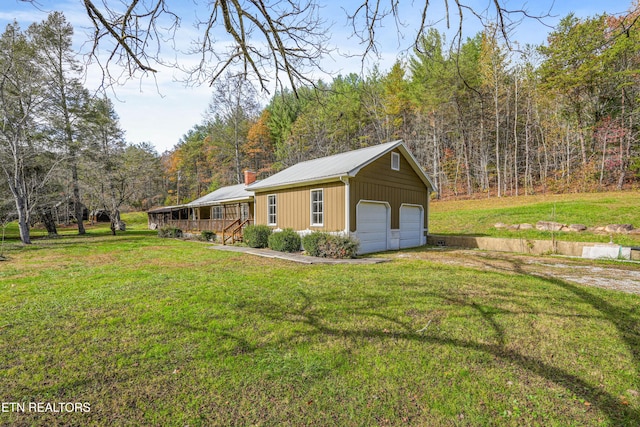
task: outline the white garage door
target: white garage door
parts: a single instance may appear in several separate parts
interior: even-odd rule
[[[422,209],[418,206],[405,206],[400,207],[400,248],[406,248],[420,246],[423,232]]]
[[[390,225],[388,208],[386,204],[378,202],[360,202],[357,207],[356,228],[357,226],[357,236],[360,243],[359,253],[369,253],[387,250],[387,236]]]

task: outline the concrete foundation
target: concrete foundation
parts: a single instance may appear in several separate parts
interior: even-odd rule
[[[589,258],[596,257],[620,258],[621,254],[623,259],[634,259],[638,251],[631,251],[631,248],[622,248],[618,245],[605,245],[600,243],[541,240],[499,238],[489,237],[428,235],[427,244],[437,246],[445,246],[498,251],[522,253],[535,255],[552,254],[581,257],[586,253]]]
[[[613,244],[597,244],[593,246],[584,247],[582,255],[583,258],[596,259],[600,258],[621,259],[631,259],[631,248]]]

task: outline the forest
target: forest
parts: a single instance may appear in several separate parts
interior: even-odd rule
[[[411,54],[397,60],[386,72],[380,66],[361,76],[353,74],[337,76],[330,82],[319,81],[296,92],[284,91],[273,96],[261,110],[247,85],[230,75],[214,84],[214,92],[206,121],[193,127],[172,150],[162,156],[170,203],[188,201],[220,186],[241,182],[242,169],[254,169],[262,177],[300,161],[402,138],[432,179],[439,197],[493,197],[630,188],[638,184],[640,161],[638,134],[640,127],[640,35],[636,23],[640,12],[636,6],[626,17],[604,15],[581,19],[569,14],[548,36],[548,44],[508,49],[496,27],[489,27],[454,50],[436,29],[429,30]]]
[[[30,226],[42,222],[50,235],[57,235],[57,224],[77,224],[79,234],[85,234],[83,220],[89,219],[89,213],[100,211],[108,216],[114,234],[121,225],[119,214],[123,208],[143,209],[149,205],[163,203],[161,158],[150,143],[131,144],[126,141],[111,101],[104,95],[88,89],[82,85],[83,69],[72,47],[73,28],[61,13],[54,12],[43,22],[33,24],[23,31],[17,23],[9,24],[0,38],[0,110],[3,119],[0,128],[0,225],[17,220],[22,243],[30,244]]]
[[[83,209],[108,212],[115,234],[120,210],[185,203],[223,186],[241,182],[243,169],[256,170],[259,179],[300,161],[399,139],[403,140],[432,179],[439,198],[495,197],[636,188],[640,181],[640,35],[638,31],[639,8],[635,1],[625,16],[564,17],[542,46],[507,44],[498,26],[492,26],[455,46],[435,29],[428,29],[411,52],[398,58],[394,64],[381,64],[362,74],[337,75],[330,83],[322,80],[293,89],[281,89],[261,106],[257,89],[246,79],[228,71],[213,83],[211,101],[203,121],[195,124],[167,153],[157,153],[151,142],[135,143],[127,141],[109,97],[83,87],[81,66],[71,44],[73,29],[61,13],[51,13],[47,20],[22,30],[17,23],[8,26],[0,37],[0,108],[4,119],[0,131],[0,219],[3,224],[18,219],[23,243],[29,243],[29,226],[42,221],[54,235],[56,222],[75,223],[83,234]]]

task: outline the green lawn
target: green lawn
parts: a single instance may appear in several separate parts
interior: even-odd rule
[[[591,228],[613,224],[630,224],[640,229],[640,191],[628,191],[626,192],[588,193],[557,195],[543,195],[456,201],[433,201],[430,206],[430,232],[434,234],[466,234],[533,239],[552,239],[551,233],[534,230],[526,231],[514,231],[494,228],[495,224],[501,222],[508,225],[526,223],[534,225],[539,221],[552,221],[567,224],[582,224]],[[625,235],[595,234],[591,232],[573,233],[555,233],[553,237],[559,240],[607,242],[613,237],[614,242],[625,245],[640,246],[640,235]]]
[[[5,402],[89,402],[89,413],[0,413],[0,425],[131,425],[186,426],[272,425],[363,426],[385,425],[640,426],[640,297],[525,275],[516,268],[500,273],[450,266],[422,260],[400,259],[377,265],[301,265],[247,255],[209,250],[206,244],[156,238],[137,221],[130,221],[130,230],[113,237],[103,228],[91,228],[89,236],[39,240],[29,248],[9,243],[8,261],[0,262],[0,401]]]

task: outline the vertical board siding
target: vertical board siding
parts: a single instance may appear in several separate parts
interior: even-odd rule
[[[380,158],[363,168],[356,176],[350,180],[350,231],[356,231],[356,207],[359,200],[386,201],[391,205],[391,229],[399,229],[400,224],[399,213],[401,204],[412,204],[424,206],[424,228],[428,227],[428,190],[402,154],[400,156],[400,171],[391,170],[391,151]]]
[[[344,185],[341,181],[314,185],[262,192],[255,194],[255,218],[256,224],[267,225],[267,195],[276,194],[277,200],[277,229],[291,228],[298,230],[340,231],[345,229],[345,200]],[[311,226],[311,204],[310,191],[323,188],[324,220],[323,226]]]

